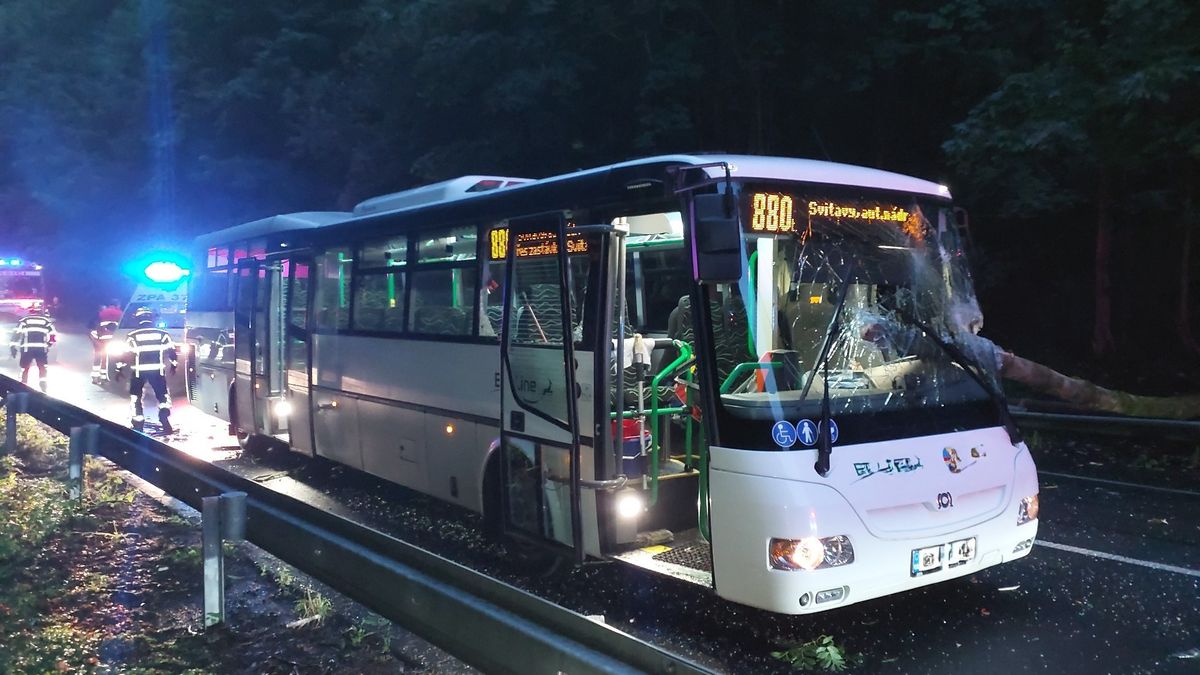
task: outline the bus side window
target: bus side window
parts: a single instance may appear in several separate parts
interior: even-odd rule
[[[412,332],[422,334],[447,335],[471,335],[473,328],[473,316],[477,271],[475,266],[437,269],[414,270],[411,276],[412,294],[412,305],[409,312],[409,323]]]
[[[314,307],[316,329],[320,332],[335,332],[349,328],[349,319],[352,267],[352,258],[348,248],[338,248],[329,250],[317,258],[317,284]]]
[[[480,293],[480,305],[482,312],[479,323],[479,335],[486,337],[498,337],[501,332],[501,326],[503,307],[503,288],[505,279],[506,263],[493,261],[484,265],[484,278],[481,284]]]

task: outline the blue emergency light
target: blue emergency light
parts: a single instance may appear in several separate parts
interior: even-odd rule
[[[152,282],[162,284],[168,284],[177,282],[189,274],[189,270],[182,267],[176,263],[171,261],[156,261],[147,265],[143,271],[144,276]]]

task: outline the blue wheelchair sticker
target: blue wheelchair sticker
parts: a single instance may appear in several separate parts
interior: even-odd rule
[[[775,423],[772,429],[772,437],[775,443],[783,448],[788,448],[795,444],[797,437],[797,432],[795,427],[789,421],[782,420]]]

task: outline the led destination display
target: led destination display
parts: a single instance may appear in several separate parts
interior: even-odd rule
[[[556,235],[550,231],[520,233],[515,244],[515,256],[520,258],[550,256],[558,254]],[[510,235],[508,228],[495,228],[489,232],[489,259],[493,261],[503,261],[507,257]],[[568,235],[567,244],[568,254],[583,254],[589,251],[587,239],[574,235]]]

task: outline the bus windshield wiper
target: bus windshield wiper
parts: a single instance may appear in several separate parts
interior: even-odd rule
[[[958,346],[943,339],[929,326],[912,315],[906,310],[897,306],[892,308],[904,321],[919,329],[955,363],[963,369],[988,395],[994,405],[1012,444],[1017,444],[1023,440],[1021,433],[1008,410],[1005,399],[993,384],[979,374],[983,369],[981,365],[962,351]]]
[[[848,295],[848,288],[857,264],[852,261],[846,268],[839,291],[839,296],[825,336],[819,356],[807,381],[800,397],[801,402],[805,400],[815,379],[818,366],[822,368],[823,392],[821,407],[821,423],[818,429],[818,457],[813,469],[823,478],[828,475],[832,450],[832,436],[830,420],[829,373],[828,361],[834,338],[841,330],[840,317]]]

